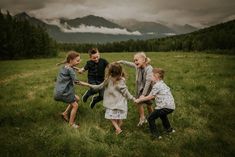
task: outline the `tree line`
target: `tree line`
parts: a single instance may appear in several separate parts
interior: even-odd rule
[[[159,51],[221,51],[225,52],[226,51],[234,53],[235,47],[235,20],[231,21],[210,27],[192,33],[156,39],[142,40],[132,40],[116,42],[103,44],[89,44],[67,43],[63,43],[59,44],[59,48],[64,51],[72,49],[76,50],[80,52],[85,52],[92,47],[96,47],[102,52],[125,52],[148,51],[154,51],[152,52]]]
[[[39,26],[34,26],[29,23],[29,21],[25,20],[20,20],[11,16],[9,12],[6,13],[8,14],[3,14],[0,9],[0,58],[1,60],[6,59],[18,59],[29,58],[48,57],[55,56],[57,53],[57,43],[49,37],[49,36],[45,30],[45,29]]]

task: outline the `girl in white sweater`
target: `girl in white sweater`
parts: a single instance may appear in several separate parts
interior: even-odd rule
[[[111,120],[112,123],[116,130],[116,134],[120,134],[122,131],[121,127],[123,123],[122,119],[126,119],[127,115],[128,108],[127,105],[127,99],[135,100],[135,97],[130,94],[127,87],[125,82],[125,78],[122,66],[118,63],[112,63],[108,65],[108,68],[106,72],[106,78],[104,82],[99,85],[82,84],[88,86],[94,89],[99,90],[103,88],[104,88],[104,94],[103,105],[106,109],[105,116],[105,118]]]

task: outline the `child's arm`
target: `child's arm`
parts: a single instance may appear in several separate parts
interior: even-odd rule
[[[94,86],[90,84],[82,81],[77,80],[77,81],[74,82],[78,85],[85,86],[92,88],[90,87]]]
[[[147,95],[152,82],[152,78],[151,80],[152,76],[152,68],[148,68],[146,72],[146,80],[143,90],[142,95],[145,96]]]
[[[139,98],[134,101],[135,103],[139,103],[145,101],[151,100],[155,98],[154,97],[153,95],[149,95],[147,96],[146,96]]]
[[[79,68],[74,66],[72,68],[78,72],[80,74],[81,74],[86,71],[83,66],[83,68]]]
[[[123,60],[120,60],[116,62],[122,64],[129,66],[129,67],[133,67],[136,68],[136,65],[132,62],[127,61]]]
[[[131,94],[130,93],[126,85],[124,80],[120,80],[120,83],[117,87],[119,91],[120,91],[122,95],[128,99],[130,99],[134,101],[136,98]]]
[[[106,79],[105,81],[98,85],[94,85],[81,81],[76,82],[76,84],[89,87],[95,90],[99,90],[105,87],[103,86],[106,86],[107,82],[107,81]]]

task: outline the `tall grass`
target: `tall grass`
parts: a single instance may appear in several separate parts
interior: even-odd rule
[[[123,128],[124,132],[120,135],[116,136],[110,122],[104,118],[104,109],[101,102],[96,105],[94,109],[90,109],[89,104],[90,98],[87,103],[79,102],[79,109],[76,121],[80,123],[81,128],[78,130],[69,127],[67,123],[63,122],[58,115],[66,106],[62,103],[53,100],[53,96],[54,80],[59,69],[54,65],[64,59],[65,55],[61,54],[58,58],[50,59],[27,60],[15,61],[0,61],[0,156],[76,156],[113,156],[171,156],[175,157],[182,156],[235,156],[235,120],[235,56],[231,56],[213,54],[193,53],[179,53],[146,53],[152,59],[151,64],[155,67],[160,67],[166,70],[165,82],[170,86],[176,102],[176,111],[169,116],[171,123],[176,130],[176,133],[171,135],[164,135],[162,140],[152,140],[150,136],[148,126],[146,125],[140,128],[136,126],[138,119],[138,114],[135,105],[131,102],[128,103],[129,107],[128,118],[124,122]],[[107,59],[110,62],[122,59],[132,61],[133,53],[101,53],[102,57]],[[135,88],[135,73],[134,69],[124,66],[125,70],[128,75],[127,83],[130,91],[134,94]],[[88,88],[76,86],[76,92],[80,97]],[[88,57],[85,53],[81,55],[82,61],[80,68],[85,64]],[[80,80],[86,81],[86,74],[78,75]],[[163,130],[160,120],[157,120],[157,125],[162,132]]]

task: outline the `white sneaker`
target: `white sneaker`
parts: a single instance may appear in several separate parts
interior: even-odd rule
[[[147,122],[146,118],[142,119],[140,117],[139,123],[137,125],[138,127],[143,125],[144,123],[148,123]]]
[[[80,128],[80,126],[74,123],[74,124],[70,126],[76,129]]]

